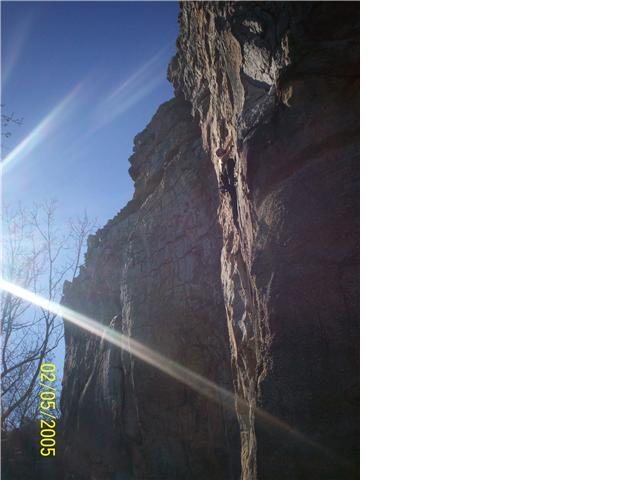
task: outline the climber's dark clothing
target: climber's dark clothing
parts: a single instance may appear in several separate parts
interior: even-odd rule
[[[234,224],[239,228],[238,219],[238,214],[237,181],[235,171],[235,158],[228,158],[222,162],[220,176],[220,191],[223,193],[228,193],[230,197],[231,201],[230,203],[232,210]]]
[[[220,189],[224,192],[235,192],[236,179],[235,176],[235,159],[230,158],[223,162],[222,166],[221,175],[221,184]]]
[[[227,146],[218,148],[215,153],[218,158],[223,158],[230,153],[231,142],[230,138],[226,145]]]

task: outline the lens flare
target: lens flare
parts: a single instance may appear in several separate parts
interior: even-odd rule
[[[2,50],[2,73],[1,77],[2,87],[6,85],[11,77],[18,60],[23,56],[25,42],[31,33],[33,28],[34,15],[28,14],[13,28],[14,32],[11,38],[4,39],[5,44]]]
[[[0,163],[4,172],[6,172],[9,166],[32,151],[50,135],[59,124],[60,118],[68,109],[73,101],[77,96],[82,87],[82,83],[80,83],[50,111],[44,119],[15,147],[11,151]]]
[[[135,87],[136,83],[147,83],[157,64],[168,49],[166,46],[160,50],[141,66],[128,77],[117,87],[110,93],[106,99],[108,101],[118,100],[121,95],[129,96],[131,87]]]
[[[151,93],[159,86],[166,81],[162,75],[158,75],[158,70],[164,68],[162,60],[168,52],[170,46],[165,46],[126,78],[105,98],[100,103],[95,112],[95,125],[93,130],[96,131],[107,125],[139,103],[141,100]]]
[[[61,317],[65,320],[102,339],[128,352],[137,358],[152,366],[234,413],[236,404],[242,408],[253,412],[257,421],[286,433],[300,442],[315,448],[333,459],[337,458],[333,453],[302,434],[283,421],[256,406],[250,404],[243,399],[186,367],[160,354],[143,344],[88,317],[58,303],[49,300],[6,280],[0,278],[0,290],[3,290],[32,304],[47,310]]]

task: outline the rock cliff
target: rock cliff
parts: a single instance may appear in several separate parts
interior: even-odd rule
[[[190,107],[183,99],[176,98],[161,106],[148,127],[135,138],[130,173],[135,182],[135,196],[120,213],[90,239],[84,268],[73,282],[65,286],[63,303],[151,347],[160,353],[231,389],[229,348],[220,278],[220,256],[221,230],[215,217],[218,201],[215,176],[201,146],[199,131],[190,114]],[[102,340],[66,323],[65,327],[66,355],[62,402],[63,416],[62,428],[65,469],[79,479],[154,478],[204,478],[209,471],[223,472],[222,477],[233,478],[239,462],[231,456],[237,437],[237,428],[232,416],[184,386]]]
[[[233,392],[238,397],[235,408],[225,409],[102,340],[67,325],[63,402],[64,470],[68,479],[337,479],[358,478],[359,436],[359,5],[355,3],[184,3],[181,7],[177,53],[168,69],[177,97],[162,105],[147,128],[135,138],[130,173],[135,182],[135,195],[128,205],[90,240],[85,265],[78,277],[65,287],[63,303],[143,343]]]

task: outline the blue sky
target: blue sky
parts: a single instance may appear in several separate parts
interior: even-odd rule
[[[173,89],[166,79],[166,68],[175,50],[175,42],[178,32],[178,4],[173,2],[9,2],[1,1],[1,94],[5,112],[14,112],[24,119],[24,125],[12,129],[13,136],[4,143],[2,155],[5,162],[2,181],[3,201],[28,205],[33,201],[51,197],[58,198],[61,217],[80,214],[84,209],[102,225],[132,197],[132,182],[127,172],[134,136],[144,128],[159,105],[173,96]]]
[[[160,104],[173,97],[173,88],[166,79],[166,68],[174,52],[178,29],[178,2],[2,2],[1,7],[1,100],[5,113],[14,112],[25,121],[22,126],[12,128],[12,138],[3,141],[2,201],[27,206],[36,201],[57,198],[59,220],[86,212],[101,226],[121,209],[132,196],[133,186],[128,171],[134,136],[145,127]],[[56,355],[56,365],[62,366],[64,347]]]

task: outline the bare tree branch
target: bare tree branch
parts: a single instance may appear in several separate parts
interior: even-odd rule
[[[90,221],[86,213],[68,223],[64,229],[60,229],[56,216],[57,205],[54,199],[36,204],[27,214],[21,207],[3,209],[3,233],[2,238],[3,256],[2,273],[3,277],[55,302],[60,302],[63,282],[78,273],[87,238],[95,228],[95,221]],[[19,427],[24,421],[34,418],[37,413],[37,403],[34,399],[40,387],[38,380],[41,365],[49,360],[63,338],[62,321],[58,316],[46,310],[34,307],[18,297],[2,292],[0,296],[0,326],[2,337],[0,357],[1,362],[2,406],[2,430]]]

